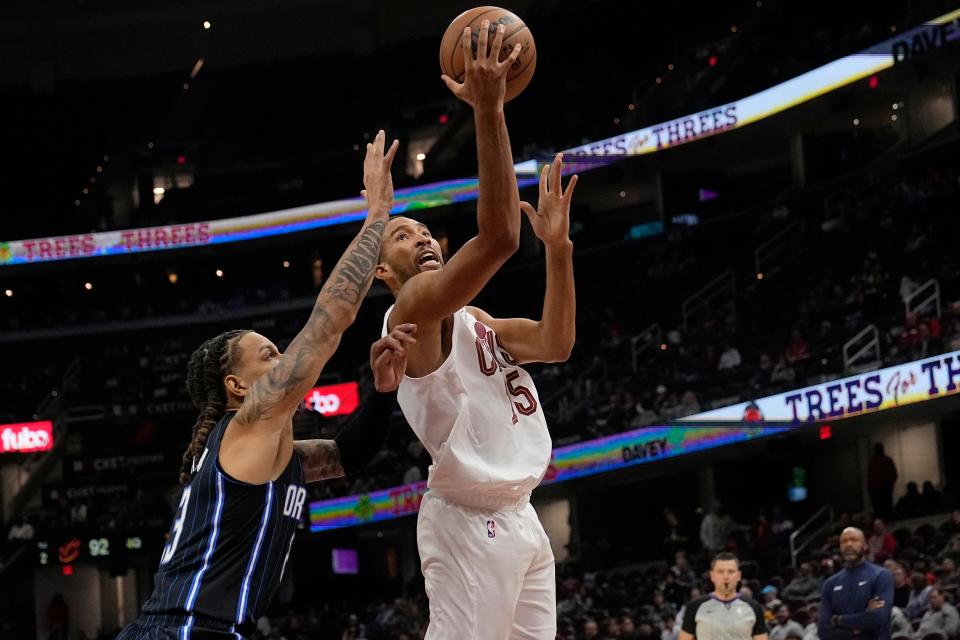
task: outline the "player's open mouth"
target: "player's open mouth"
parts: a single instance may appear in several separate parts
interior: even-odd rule
[[[436,253],[431,250],[424,251],[418,258],[417,261],[418,266],[440,267],[441,263],[439,257]]]

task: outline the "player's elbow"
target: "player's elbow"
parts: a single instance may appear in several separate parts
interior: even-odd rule
[[[478,239],[482,242],[485,249],[494,259],[505,261],[518,251],[520,242],[520,233],[519,226],[515,229],[505,226],[498,226],[491,230],[486,230],[477,235]]]
[[[552,346],[545,350],[545,356],[543,360],[544,363],[561,363],[567,361],[571,355],[573,347],[573,341],[571,340],[568,342],[564,342]]]
[[[332,332],[338,335],[342,335],[355,321],[358,315],[358,307],[355,305],[344,305],[332,310],[329,314]]]

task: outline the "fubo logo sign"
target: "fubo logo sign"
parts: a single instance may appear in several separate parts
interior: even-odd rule
[[[309,410],[319,413],[324,416],[348,415],[359,407],[359,390],[357,381],[348,383],[317,387],[309,391],[304,398],[305,407]]]
[[[53,424],[49,421],[0,425],[0,453],[25,453],[50,450],[53,445]]]

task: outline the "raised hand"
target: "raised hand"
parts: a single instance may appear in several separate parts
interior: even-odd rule
[[[565,191],[562,188],[561,178],[562,166],[562,153],[557,153],[552,163],[543,167],[540,178],[538,208],[536,209],[529,203],[522,201],[520,205],[522,210],[527,216],[537,237],[548,247],[559,247],[570,243],[569,234],[569,217],[572,195],[578,180],[577,174],[572,176]]]
[[[390,392],[397,389],[405,373],[407,362],[406,349],[416,343],[414,337],[418,327],[414,324],[402,324],[395,327],[390,333],[374,343],[371,347],[370,364],[374,374],[374,382],[376,390],[381,393]]]
[[[497,27],[492,46],[488,50],[490,27],[490,20],[483,20],[480,27],[477,50],[474,56],[470,27],[465,28],[461,41],[461,47],[463,51],[465,72],[463,82],[459,83],[445,74],[440,77],[454,95],[468,104],[475,110],[501,110],[505,94],[507,73],[520,54],[522,47],[518,42],[504,61],[500,62],[499,57],[503,44],[505,26],[501,24]]]
[[[367,143],[363,171],[363,181],[365,189],[361,191],[361,195],[366,198],[368,207],[368,215],[388,215],[393,206],[394,200],[394,194],[391,170],[393,159],[400,143],[395,139],[389,149],[384,154],[385,138],[385,132],[380,130],[372,143]]]

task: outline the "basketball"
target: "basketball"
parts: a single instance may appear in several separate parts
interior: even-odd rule
[[[483,6],[466,11],[454,19],[447,29],[442,39],[440,50],[440,64],[442,72],[458,82],[464,82],[464,60],[460,45],[464,28],[469,26],[472,32],[472,48],[476,55],[480,26],[483,20],[490,20],[489,42],[492,47],[497,27],[502,23],[505,27],[502,47],[498,59],[502,61],[507,58],[517,43],[522,45],[521,53],[509,71],[506,80],[505,102],[510,101],[522,92],[530,82],[536,66],[536,49],[533,37],[529,29],[521,19],[512,12],[498,7]]]

